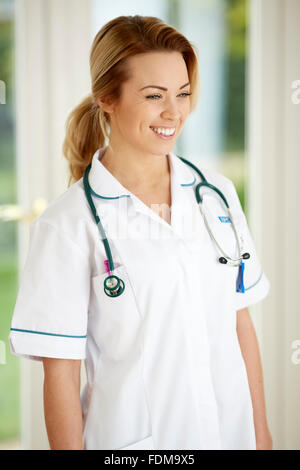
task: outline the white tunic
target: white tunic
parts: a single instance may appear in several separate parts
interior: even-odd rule
[[[244,242],[243,252],[250,252],[250,259],[246,260],[244,276],[245,293],[236,292],[237,267],[218,263],[219,253],[207,230],[195,198],[195,185],[202,179],[172,152],[168,155],[171,171],[172,216],[170,225],[121,184],[100,162],[104,147],[94,153],[89,181],[94,193],[93,200],[108,238],[116,269],[114,273],[125,282],[125,290],[120,296],[112,298],[104,294],[103,283],[107,275],[103,261],[107,258],[102,240],[85,196],[82,178],[52,202],[30,227],[30,244],[14,311],[9,339],[12,354],[37,360],[46,357],[86,360],[87,383],[81,396],[84,427],[83,440],[85,449],[256,449],[252,405],[246,370],[236,331],[236,311],[262,300],[269,292],[269,282],[262,269],[233,183],[226,177],[210,169],[200,168],[207,180],[223,192],[228,201],[237,229]],[[238,254],[231,223],[221,218],[227,215],[224,205],[212,190],[205,189],[204,206],[211,229],[224,251],[233,256]]]

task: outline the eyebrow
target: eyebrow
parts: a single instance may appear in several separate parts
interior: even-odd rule
[[[140,89],[139,91],[140,91],[146,88],[156,88],[166,91],[168,91],[168,89],[164,87],[153,85],[148,85],[150,86],[146,86]],[[187,84],[182,85],[179,89],[181,89],[190,84],[190,82],[185,83]]]

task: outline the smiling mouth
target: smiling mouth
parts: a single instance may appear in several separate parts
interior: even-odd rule
[[[156,135],[163,137],[170,138],[174,136],[176,131],[176,128],[174,127],[156,127],[150,126],[150,127]]]

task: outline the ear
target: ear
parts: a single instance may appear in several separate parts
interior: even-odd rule
[[[110,97],[107,97],[103,98],[98,98],[96,101],[96,102],[102,109],[104,111],[108,113],[112,113],[114,110],[114,104],[111,98]]]

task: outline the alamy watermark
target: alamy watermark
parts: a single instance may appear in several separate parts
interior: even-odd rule
[[[97,207],[100,217],[100,221],[97,225],[102,238],[106,238],[106,234],[109,234],[109,239],[144,239],[150,240],[174,239],[174,236],[183,237],[191,241],[196,239],[200,244],[203,232],[200,218],[194,218],[195,208],[179,202],[172,204],[172,209],[166,204],[151,204],[151,208],[140,204],[126,197],[127,198],[119,198],[115,203],[104,202],[106,203],[99,202]],[[171,219],[172,225],[168,223],[164,219]]]
[[[6,104],[6,86],[4,81],[0,80],[0,104]]]
[[[300,80],[296,80],[292,82],[291,88],[296,90],[292,93],[291,97],[291,100],[293,104],[300,104]]]
[[[300,364],[300,339],[298,339],[293,341],[292,340],[291,348],[294,349],[293,354],[292,352],[291,359],[292,363],[296,365]]]
[[[5,342],[1,340],[0,341],[0,365],[6,364],[6,353]]]

